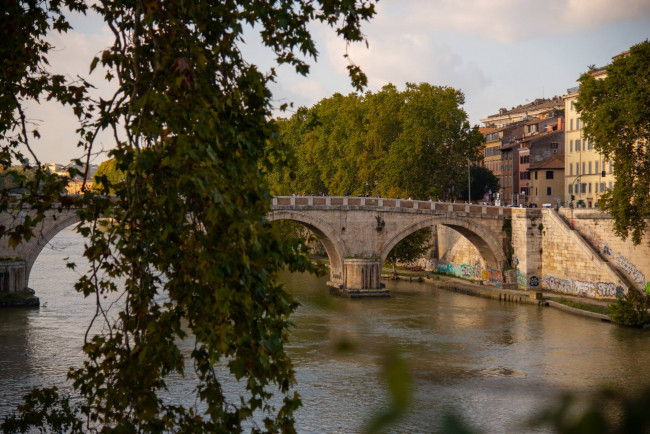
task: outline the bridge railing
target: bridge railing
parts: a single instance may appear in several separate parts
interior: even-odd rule
[[[512,213],[512,208],[477,204],[455,203],[389,198],[359,197],[340,196],[280,196],[272,198],[272,207],[321,207],[325,208],[332,207],[365,207],[388,208],[397,208],[405,210],[420,210],[450,212],[461,212],[503,216],[510,216]]]

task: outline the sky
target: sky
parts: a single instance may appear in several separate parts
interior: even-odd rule
[[[368,43],[353,44],[348,50],[350,57],[368,76],[368,91],[374,92],[390,82],[402,90],[406,82],[449,86],[463,91],[465,98],[464,108],[472,124],[480,124],[480,120],[498,112],[499,108],[510,108],[539,98],[565,95],[567,89],[577,85],[577,79],[590,65],[605,66],[616,55],[633,45],[650,38],[650,0],[456,0],[380,0],[377,5],[377,15],[361,26]],[[273,104],[293,103],[293,107],[280,116],[289,116],[300,106],[308,107],[335,93],[348,94],[354,92],[347,74],[346,46],[330,27],[314,23],[310,28],[320,55],[316,60],[310,59],[311,69],[309,77],[299,76],[287,66],[279,67],[277,81],[272,86]],[[48,37],[56,48],[50,59],[51,70],[72,77],[85,76],[96,86],[98,94],[107,95],[111,89],[103,80],[103,72],[99,71],[87,76],[89,61],[112,42],[110,31],[97,16],[72,15],[70,19],[74,30],[63,35],[53,34]],[[41,138],[34,146],[40,161],[65,164],[82,154],[76,146],[75,119],[69,111],[47,103],[29,106],[28,117],[37,123]],[[255,32],[249,28],[241,49],[248,60],[267,71],[272,65],[273,53],[263,48]],[[105,133],[100,138],[98,152],[93,161],[99,163],[107,159],[106,153],[112,146],[112,137]]]

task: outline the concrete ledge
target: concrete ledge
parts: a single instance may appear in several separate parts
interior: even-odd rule
[[[601,314],[594,312],[587,311],[575,308],[552,300],[548,300],[548,305],[555,308],[568,312],[579,315],[601,320],[602,321],[611,322],[609,315]]]
[[[372,289],[368,290],[336,288],[331,288],[329,292],[337,295],[346,296],[350,298],[381,298],[390,297],[390,291],[386,289]]]

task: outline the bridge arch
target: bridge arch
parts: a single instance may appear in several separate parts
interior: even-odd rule
[[[495,269],[502,270],[507,263],[507,257],[499,241],[492,233],[482,226],[467,219],[444,216],[446,217],[432,216],[407,226],[402,229],[380,247],[381,251],[381,259],[383,263],[392,249],[403,239],[407,236],[420,229],[431,226],[440,224],[454,229],[470,241],[477,249],[489,267]]]
[[[53,224],[46,224],[41,233],[36,237],[34,241],[27,244],[24,256],[25,262],[25,285],[29,287],[29,278],[31,270],[36,260],[45,246],[60,232],[64,229],[80,221],[80,218],[76,211],[72,210],[72,212],[64,213],[59,213],[55,211],[46,221],[52,219]]]
[[[287,220],[294,221],[301,224],[306,227],[316,235],[323,245],[330,261],[330,278],[334,281],[343,281],[343,261],[347,254],[347,250],[332,227],[327,223],[318,218],[314,217],[302,212],[290,210],[276,210],[267,216],[268,221]]]

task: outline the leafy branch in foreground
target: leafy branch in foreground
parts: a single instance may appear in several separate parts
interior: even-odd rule
[[[346,41],[363,40],[359,25],[374,14],[373,2],[357,1],[206,2],[171,0],[163,3],[129,0],[121,2],[101,1],[93,5],[113,33],[114,43],[92,61],[91,70],[101,65],[118,88],[112,97],[87,103],[83,91],[78,94],[81,144],[88,153],[97,131],[108,128],[116,139],[111,155],[117,169],[126,175],[117,182],[103,176],[100,191],[90,191],[79,200],[80,232],[87,237],[84,255],[90,262],[90,271],[75,284],[77,290],[97,301],[93,324],[104,324],[100,334],[89,327],[83,349],[87,357],[82,366],[70,370],[75,400],[60,396],[53,388],[33,392],[17,416],[6,419],[1,428],[9,433],[28,429],[117,432],[240,432],[244,425],[254,431],[294,431],[294,411],[301,403],[293,389],[293,367],[284,350],[295,302],[276,281],[279,270],[315,270],[300,243],[282,242],[265,218],[270,209],[270,194],[263,173],[273,161],[284,159],[271,117],[269,84],[275,73],[263,74],[243,57],[237,46],[243,42],[244,25],[259,29],[264,44],[275,52],[277,63],[286,63],[305,75],[309,65],[295,54],[315,57],[316,49],[307,28],[309,21],[327,22]],[[189,405],[163,400],[171,374],[196,377],[196,401]],[[60,2],[40,3],[13,0],[19,9],[47,13]],[[245,390],[241,396],[225,396],[223,381],[239,381]],[[36,30],[26,27],[29,37],[42,41],[47,29],[58,25],[44,20]],[[195,341],[190,355],[182,354],[178,342],[189,336]],[[111,217],[115,223],[107,230],[99,230],[98,218]],[[365,77],[353,67],[352,83],[361,87]],[[33,201],[39,211],[49,208],[47,202]],[[120,300],[111,308],[103,298]],[[282,399],[271,400],[275,389]],[[21,116],[18,108],[8,114]],[[37,190],[46,192],[51,183]]]

